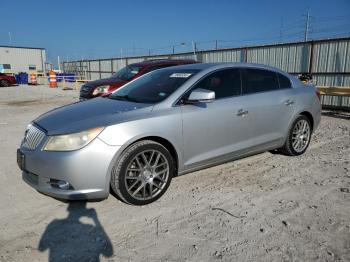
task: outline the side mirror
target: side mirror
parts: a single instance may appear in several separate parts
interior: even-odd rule
[[[204,102],[206,103],[211,102],[215,100],[215,92],[210,90],[198,88],[192,91],[189,97],[185,102],[186,103],[191,104],[199,102]]]

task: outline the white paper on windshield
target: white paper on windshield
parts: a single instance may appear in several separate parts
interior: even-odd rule
[[[137,74],[139,72],[137,71],[131,71],[132,74]]]
[[[174,73],[169,76],[171,78],[187,78],[193,74],[190,73]]]

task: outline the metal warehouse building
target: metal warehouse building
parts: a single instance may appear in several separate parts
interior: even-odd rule
[[[248,46],[236,48],[229,48],[214,50],[198,50],[195,56],[192,52],[146,56],[102,59],[74,61],[63,63],[64,72],[69,73],[73,73],[84,78],[92,80],[109,77],[113,73],[126,65],[152,59],[165,59],[169,58],[178,59],[196,59],[201,62],[207,63],[216,62],[243,62],[264,64],[273,66],[295,75],[306,73],[312,74],[316,85],[327,87],[331,86],[346,87],[350,87],[350,37],[329,39],[314,40],[303,42],[296,42],[266,45],[256,46]],[[350,106],[350,97],[340,96],[326,96],[321,97],[323,105],[339,106],[349,108]]]
[[[217,62],[243,62],[264,64],[273,66],[295,75],[303,73],[309,73],[313,75],[315,81],[318,86],[350,86],[350,37],[342,38],[318,40],[303,42],[297,42],[256,46],[250,46],[235,48],[229,48],[214,50],[209,50],[197,51],[195,58],[192,52],[173,54],[169,54],[150,56],[115,58],[77,61],[67,62],[63,63],[63,68],[66,73],[73,73],[92,80],[109,77],[112,73],[129,64],[151,59],[164,59],[168,58],[179,59],[191,59],[196,58],[198,61],[206,63]]]
[[[24,72],[28,73],[31,72],[44,73],[45,69],[46,57],[46,53],[44,48],[23,47],[11,46],[0,46],[0,72],[11,73],[15,73]]]

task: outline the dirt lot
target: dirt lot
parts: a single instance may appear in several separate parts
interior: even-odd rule
[[[321,125],[314,135],[309,150],[301,157],[288,157],[276,154],[265,153],[183,176],[174,179],[168,191],[159,201],[145,207],[135,207],[121,203],[112,196],[101,202],[78,202],[64,203],[38,193],[24,183],[16,163],[16,151],[28,123],[40,114],[51,109],[77,100],[78,92],[42,87],[21,87],[0,88],[0,261],[90,261],[185,261],[350,261],[350,114],[333,114],[325,111]]]

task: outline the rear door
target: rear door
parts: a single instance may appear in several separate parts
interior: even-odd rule
[[[220,70],[210,74],[197,83],[191,90],[201,88],[214,91],[216,96],[215,101],[208,103],[199,103],[191,105],[185,104],[181,105],[183,125],[183,154],[185,169],[190,169],[193,167],[204,165],[231,157],[233,153],[238,153],[251,147],[252,123],[250,116],[241,111],[245,103],[241,96],[241,84],[240,69],[228,69]]]
[[[242,95],[247,98],[247,110],[254,123],[252,144],[255,146],[267,146],[275,144],[280,144],[284,138],[287,132],[289,123],[295,109],[294,105],[295,101],[294,95],[294,91],[288,78],[276,72],[267,70],[251,68],[243,69],[242,76]]]

